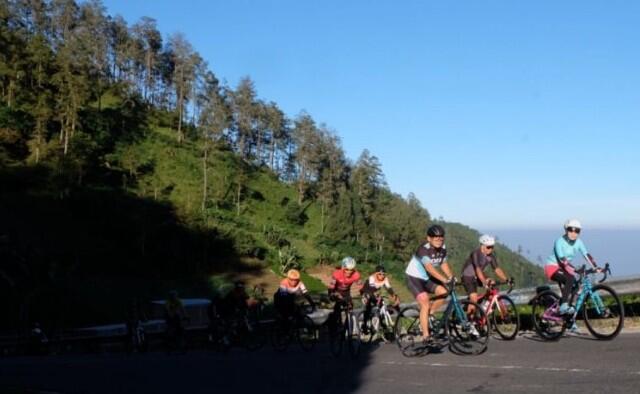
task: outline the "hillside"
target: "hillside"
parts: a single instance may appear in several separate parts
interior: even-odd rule
[[[433,218],[414,195],[400,196],[388,188],[379,158],[365,149],[356,160],[346,157],[337,132],[303,111],[290,119],[275,102],[260,98],[252,80],[246,76],[234,88],[221,82],[183,35],[177,33],[164,38],[150,17],[130,25],[123,19],[108,16],[98,2],[48,2],[44,8],[37,2],[0,2],[0,46],[0,144],[0,306],[9,318],[1,321],[0,329],[24,329],[39,321],[52,330],[84,324],[122,321],[135,298],[143,302],[165,296],[170,289],[178,289],[183,297],[211,297],[239,276],[252,284],[269,284],[290,267],[299,267],[313,292],[323,291],[323,284],[303,272],[316,266],[332,267],[347,255],[355,257],[366,274],[382,261],[400,287],[405,265]],[[448,230],[447,243],[456,272],[475,245],[479,233],[461,224],[442,223]],[[506,270],[524,285],[541,281],[541,270],[500,245],[496,250]]]

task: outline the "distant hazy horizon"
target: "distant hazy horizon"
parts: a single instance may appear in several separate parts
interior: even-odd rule
[[[601,228],[597,229],[585,229],[581,236],[589,251],[600,265],[608,261],[611,265],[612,274],[617,277],[621,276],[640,275],[640,262],[634,247],[640,240],[640,229],[610,229]],[[516,251],[521,247],[522,255],[535,264],[541,266],[551,254],[555,240],[563,234],[562,229],[503,229],[484,229],[480,231],[498,236],[499,242]],[[585,260],[579,259],[576,264],[582,264]]]

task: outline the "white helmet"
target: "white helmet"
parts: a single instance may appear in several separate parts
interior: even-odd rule
[[[495,245],[495,239],[493,236],[486,234],[480,236],[479,239],[480,244],[486,246],[491,246]]]
[[[351,257],[346,257],[342,259],[341,264],[342,268],[348,269],[351,270],[355,269],[356,263],[355,259]]]
[[[581,229],[581,224],[579,220],[575,219],[570,219],[565,222],[564,227],[565,230],[570,227]]]

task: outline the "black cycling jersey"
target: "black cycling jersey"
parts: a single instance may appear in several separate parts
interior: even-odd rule
[[[471,253],[465,262],[462,271],[462,277],[476,277],[475,267],[479,268],[483,272],[487,265],[491,265],[494,270],[498,268],[498,264],[496,256],[494,254],[486,255],[478,248]]]

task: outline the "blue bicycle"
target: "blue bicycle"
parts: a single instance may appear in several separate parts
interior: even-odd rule
[[[598,339],[609,340],[615,338],[623,328],[624,320],[624,309],[619,297],[611,287],[602,284],[611,272],[608,262],[602,271],[604,275],[600,281],[594,283],[596,269],[586,269],[584,265],[578,271],[579,277],[572,290],[570,300],[576,300],[574,314],[562,315],[558,313],[560,297],[547,286],[538,287],[538,294],[529,302],[532,306],[532,318],[535,330],[542,339],[549,340],[555,340],[561,337],[567,328],[577,327],[576,321],[581,319],[591,334]]]
[[[483,309],[477,304],[465,299],[459,299],[455,290],[456,283],[452,282],[446,285],[448,293],[443,296],[432,297],[431,301],[448,296],[450,301],[443,312],[437,312],[429,317],[429,324],[434,342],[430,344],[426,344],[421,341],[422,335],[419,318],[420,310],[418,305],[410,305],[401,310],[396,320],[394,331],[396,342],[403,355],[410,357],[420,356],[443,347],[448,343],[451,350],[459,354],[474,355],[482,353],[486,350],[489,338],[490,328],[487,317]]]

